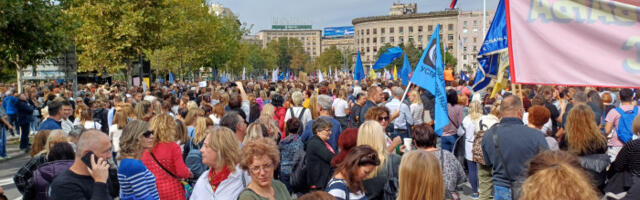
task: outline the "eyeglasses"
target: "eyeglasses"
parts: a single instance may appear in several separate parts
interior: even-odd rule
[[[154,132],[153,130],[148,130],[143,133],[143,137],[148,138],[155,133]]]
[[[378,117],[378,121],[384,121],[382,120],[386,121],[389,121],[389,116],[383,116],[385,117],[380,116],[382,117]]]
[[[272,163],[268,164],[267,164],[260,166],[253,167],[248,170],[250,170],[252,174],[256,174],[260,172],[260,170],[262,170],[266,172],[268,172],[272,171],[274,167]]]

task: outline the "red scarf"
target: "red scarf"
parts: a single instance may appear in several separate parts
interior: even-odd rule
[[[225,165],[221,171],[217,173],[214,172],[214,168],[209,171],[208,178],[213,191],[215,192],[217,188],[220,184],[223,181],[227,179],[231,172],[226,165]]]

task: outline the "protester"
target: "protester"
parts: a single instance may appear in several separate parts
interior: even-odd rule
[[[336,167],[344,160],[351,150],[352,149],[357,146],[358,129],[356,128],[348,128],[340,134],[340,136],[338,140],[338,147],[339,145],[338,153],[331,161],[331,166],[335,168]]]
[[[526,181],[522,184],[522,193],[521,200],[554,199],[572,199],[595,200],[600,199],[598,194],[591,184],[587,176],[580,168],[578,159],[574,156],[568,153],[561,151],[547,151],[539,154],[532,159],[529,163]]]
[[[341,129],[343,130],[347,128],[349,120],[348,117],[350,113],[349,105],[347,101],[347,94],[345,90],[343,89],[339,89],[337,95],[332,104],[332,111],[336,120],[340,121]]]
[[[401,157],[397,155],[389,153],[383,129],[377,121],[368,120],[359,127],[357,141],[357,146],[363,145],[367,145],[373,148],[378,154],[381,165],[377,166],[372,174],[365,180],[363,184],[367,198],[372,200],[375,199],[384,199],[383,189],[386,183],[391,179],[398,177],[398,167],[400,164]]]
[[[463,107],[458,104],[458,96],[456,91],[450,88],[447,92],[447,101],[449,121],[448,125],[442,129],[441,142],[442,149],[446,150],[453,153],[453,148],[456,141],[458,137],[457,132],[458,128],[462,125],[462,122],[464,118],[464,114]]]
[[[276,120],[278,128],[279,128],[280,132],[285,132],[284,129],[286,111],[287,109],[283,106],[284,100],[282,96],[276,94],[276,95],[272,97],[272,105],[274,106],[273,119]],[[282,138],[282,139],[285,137],[283,133]]]
[[[18,128],[17,124],[16,126],[17,120],[17,116],[18,112],[17,105],[16,105],[19,100],[15,95],[16,91],[14,88],[11,88],[5,92],[5,95],[2,102],[2,106],[8,116],[9,123],[15,128]],[[15,131],[18,129],[11,129],[12,131],[11,133],[13,137],[14,135],[15,134],[20,134]]]
[[[414,131],[412,137],[417,148],[433,153],[438,158],[444,179],[445,191],[445,195],[446,199],[460,199],[458,192],[457,186],[465,182],[466,180],[466,176],[463,168],[461,164],[451,152],[436,148],[437,141],[435,132],[433,130],[429,125],[423,124],[414,126]]]
[[[361,109],[367,99],[366,98],[366,93],[360,92],[354,95],[354,102],[350,104],[350,108],[351,108],[350,112],[349,117],[350,122],[349,127],[355,127],[357,128],[361,123],[360,115]]]
[[[149,126],[147,122],[140,120],[135,120],[128,123],[124,128],[122,132],[121,140],[119,140],[120,152],[122,159],[118,168],[118,179],[120,187],[120,199],[159,199],[158,191],[156,187],[156,178],[145,166],[141,160],[144,151],[152,148],[155,139],[153,130],[149,130]],[[117,126],[118,119],[116,119],[116,125]],[[116,114],[116,118],[120,116]]]
[[[422,150],[418,150],[414,151],[411,151],[403,156],[399,169],[399,182],[398,199],[419,199],[440,200],[444,199],[445,193],[442,173],[439,161],[432,153]]]
[[[620,102],[621,100],[620,106],[610,110],[606,116],[605,122],[605,134],[608,135],[608,149],[607,153],[612,159],[616,157],[618,153],[622,148],[627,141],[623,141],[620,137],[630,140],[633,138],[633,134],[631,131],[631,123],[622,123],[627,126],[620,126],[622,121],[626,121],[623,119],[635,118],[633,111],[635,110],[635,116],[638,112],[638,107],[634,105],[633,100],[633,92],[629,89],[625,88],[620,90],[619,94]],[[625,118],[622,117],[624,113]]]
[[[394,152],[398,146],[398,145],[402,144],[403,140],[402,140],[401,136],[395,136],[392,140],[391,138],[388,134],[384,134],[386,130],[384,127],[387,127],[392,119],[394,119],[390,117],[389,109],[387,107],[383,106],[375,106],[375,107],[370,108],[365,117],[365,120],[372,120],[378,122],[378,123],[382,128],[383,134],[385,138],[385,140],[387,144],[387,151],[390,152]]]
[[[210,168],[204,172],[199,176],[190,199],[194,200],[207,199],[238,199],[239,195],[248,185],[252,180],[245,170],[241,168],[240,163],[244,156],[242,156],[237,141],[233,132],[229,128],[223,127],[217,127],[219,128],[207,129],[206,136],[203,141],[203,145],[200,149],[202,156],[202,162]]]
[[[236,112],[229,112],[225,114],[225,116],[221,119],[220,124],[220,126],[229,128],[233,131],[240,146],[242,145],[246,132],[247,124],[246,124],[244,119]]]
[[[333,176],[329,182],[326,191],[335,197],[340,200],[361,199],[366,199],[363,184],[363,180],[367,178],[374,170],[376,166],[380,165],[380,161],[376,151],[370,147],[365,145],[362,145],[354,148],[349,152],[343,161],[339,163]]]
[[[12,135],[13,133],[14,128],[10,121],[9,122],[9,117],[6,112],[4,108],[4,106],[0,106],[0,160],[2,160],[8,158],[6,148],[7,142],[7,136],[8,136],[7,132],[11,132]],[[0,104],[3,101],[2,94],[0,94]]]
[[[411,111],[408,105],[399,101],[402,99],[404,92],[401,88],[397,87],[392,88],[393,99],[385,104],[385,108],[386,106],[392,114],[398,112],[398,117],[392,117],[395,119],[391,120],[393,127],[393,132],[392,137],[400,136],[402,138],[406,138],[410,137],[410,129],[414,122]]]
[[[337,148],[336,150],[330,145],[328,141],[331,135],[331,131],[333,126],[329,120],[322,118],[313,121],[311,129],[314,135],[305,143],[306,158],[307,166],[306,171],[311,173],[307,173],[306,181],[308,185],[308,189],[312,191],[317,190],[324,190],[331,176],[332,172],[330,165],[331,159],[335,156]]]
[[[109,192],[111,183],[109,177],[109,165],[106,161],[111,158],[111,143],[107,135],[97,130],[90,130],[82,133],[77,144],[77,148],[73,165],[66,171],[56,177],[50,185],[50,194],[49,199],[56,200],[79,199],[108,200],[112,198]],[[82,157],[91,152],[93,155],[90,156],[90,167],[82,161]]]
[[[503,99],[500,106],[500,114],[502,118],[499,124],[489,129],[483,137],[482,142],[482,149],[484,156],[484,160],[487,165],[492,166],[493,171],[492,176],[495,199],[515,199],[518,197],[512,197],[511,192],[517,189],[512,186],[514,182],[519,180],[526,162],[541,150],[549,149],[544,137],[539,131],[525,126],[521,120],[524,110],[522,103],[519,97],[511,95]]]
[[[626,143],[620,151],[615,159],[611,164],[608,174],[612,176],[617,173],[625,172],[629,172],[636,177],[636,180],[640,180],[640,163],[638,162],[638,158],[640,150],[640,139],[636,139]],[[632,129],[635,136],[640,136],[640,116],[637,116],[634,120],[633,127]]]
[[[291,94],[291,100],[293,104],[293,106],[288,109],[286,114],[285,117],[285,121],[287,121],[292,118],[298,118],[302,124],[302,127],[306,127],[307,123],[312,120],[312,118],[310,110],[302,106],[303,97],[301,92],[296,91]]]
[[[46,142],[42,146],[37,148],[42,150],[37,153],[26,163],[22,166],[14,176],[13,180],[16,186],[21,193],[23,193],[28,190],[33,186],[33,181],[32,179],[34,171],[44,164],[48,162],[47,157],[50,149],[57,143],[68,143],[68,138],[65,133],[61,130],[56,130],[52,131],[44,130],[46,131],[41,131],[37,134],[47,135]]]
[[[298,198],[296,199],[299,200],[336,200],[336,198],[330,194],[324,191],[314,191],[301,196]]]
[[[480,101],[472,101],[469,105],[469,114],[464,118],[462,122],[462,126],[458,130],[458,136],[464,137],[465,144],[464,142],[465,155],[466,163],[468,167],[469,176],[469,180],[473,193],[471,197],[478,198],[478,175],[477,177],[478,169],[477,164],[473,160],[473,153],[472,153],[474,141],[476,134],[476,132],[480,131],[480,126],[482,126],[480,121],[482,117],[483,113],[483,108]]]
[[[371,86],[367,91],[367,99],[362,107],[361,107],[359,116],[360,122],[358,125],[359,126],[363,123],[364,123],[365,116],[369,110],[371,108],[375,106],[379,103],[383,101],[382,91],[383,90],[376,86]]]
[[[548,134],[550,132],[544,131],[546,130],[550,131],[552,124],[550,120],[551,115],[548,109],[541,105],[534,105],[529,108],[528,112],[523,115],[523,119],[523,123],[527,124],[529,127],[540,130],[545,137],[545,139],[548,145],[550,150],[559,150],[559,145],[557,140]],[[524,120],[525,118],[528,120]]]
[[[280,158],[276,143],[268,139],[264,138],[250,142],[242,147],[242,158],[239,166],[244,170],[248,171],[251,176],[251,181],[239,195],[238,200],[251,200],[274,199],[290,199],[290,195],[285,185],[281,182],[273,178],[275,168],[279,165]]]
[[[19,148],[26,153],[30,152],[29,151],[30,145],[29,137],[30,133],[30,125],[34,109],[33,105],[28,103],[26,94],[18,94],[18,100],[15,105],[17,109],[17,121],[15,124],[17,125],[16,130],[19,130],[20,136],[20,143]]]
[[[181,156],[181,149],[174,139],[176,127],[175,123],[172,117],[166,114],[162,114],[153,117],[149,122],[150,126],[150,130],[154,132],[154,144],[152,148],[143,152],[142,161],[147,168],[156,178],[156,185],[160,199],[173,199],[177,200],[181,199],[185,199],[185,191],[179,179],[185,179],[191,177],[191,174],[189,170],[186,166]]]
[[[408,94],[408,98],[411,104],[410,105],[411,115],[414,122],[413,124],[416,125],[424,123],[423,119],[424,117],[424,113],[422,101],[419,96],[418,91],[414,90],[413,90]]]
[[[47,140],[51,131],[49,130],[44,130],[40,131],[34,136],[33,143],[31,150],[29,154],[32,158],[39,154],[40,152],[46,148],[46,146]]]
[[[306,142],[317,132],[313,132],[313,124],[320,119],[323,119],[331,124],[331,132],[329,138],[326,139],[331,148],[335,150],[338,148],[337,143],[339,135],[342,131],[341,127],[340,122],[332,117],[331,112],[332,98],[326,95],[319,95],[317,98],[317,104],[319,111],[319,117],[316,119],[311,121],[304,127],[304,131],[301,136],[302,142]]]
[[[299,133],[301,132],[302,126],[300,120],[297,118],[292,118],[287,121],[286,125],[287,131],[287,137],[280,141],[278,145],[280,153],[280,166],[279,179],[287,186],[288,190],[291,190],[290,178],[292,170],[294,163],[294,158],[295,154],[301,151],[304,151],[304,144],[299,138]]]

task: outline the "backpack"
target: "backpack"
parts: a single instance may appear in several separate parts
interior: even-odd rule
[[[632,140],[633,138],[632,126],[634,119],[638,114],[638,107],[634,106],[633,110],[628,111],[624,111],[619,107],[615,108],[617,112],[621,115],[618,122],[618,126],[616,130],[617,135],[620,140],[624,143],[628,143],[627,142]]]
[[[304,151],[304,144],[299,140],[299,135],[289,135],[278,144],[279,149],[281,153],[280,172],[280,177],[287,178],[291,176],[294,163],[294,158],[296,153],[300,151]]]
[[[203,172],[207,170],[207,166],[206,165],[202,163],[202,155],[200,151],[200,147],[198,145],[194,144],[193,140],[190,140],[187,145],[190,145],[190,148],[185,159],[185,163],[192,173],[194,178],[197,179]]]
[[[399,181],[398,176],[397,176],[393,173],[399,169],[394,169],[393,161],[391,159],[391,155],[387,161],[386,160],[384,165],[386,173],[387,178],[388,178],[383,188],[383,199],[386,200],[396,200],[398,196],[399,185]]]
[[[290,178],[290,183],[291,187],[294,192],[304,192],[308,189],[307,185],[306,174],[306,166],[307,164],[306,153],[303,149],[302,151],[297,151],[294,155],[293,160],[293,164],[291,173]]]
[[[482,165],[485,165],[484,157],[482,149],[482,140],[485,133],[488,128],[487,125],[483,124],[482,120],[480,120],[479,123],[479,130],[475,133],[473,142],[472,151],[472,161],[478,163]]]
[[[298,129],[298,133],[302,133],[304,128],[304,126],[302,122],[302,118],[306,110],[307,109],[303,107],[301,111],[297,117],[295,117],[293,110],[293,108],[289,108],[289,110],[291,118],[298,118],[296,119],[300,120],[300,128]]]

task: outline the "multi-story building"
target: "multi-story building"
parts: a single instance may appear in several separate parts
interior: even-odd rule
[[[462,41],[456,45],[458,46],[462,45],[462,50],[457,54],[458,64],[458,69],[469,71],[471,71],[478,66],[477,56],[484,40],[485,34],[484,32],[488,31],[495,13],[495,11],[487,11],[486,16],[485,29],[483,29],[483,15],[482,11],[464,11],[459,13],[458,24],[459,35],[457,36]]]
[[[266,48],[268,43],[279,38],[296,38],[302,42],[304,51],[311,57],[311,60],[313,60],[320,55],[321,51],[321,42],[322,30],[313,30],[310,25],[275,25],[269,30],[261,30],[258,34],[258,38],[262,43],[262,48]]]
[[[436,26],[440,23],[440,37],[442,42],[447,47],[447,51],[453,55],[457,55],[458,47],[457,43],[458,41],[458,17],[459,11],[455,10],[442,11],[423,13],[408,12],[411,14],[380,16],[357,18],[352,21],[355,31],[355,47],[357,51],[360,51],[363,65],[374,65],[378,49],[386,44],[390,44],[394,46],[411,42],[416,46],[422,49],[426,46]],[[391,14],[396,13],[392,9]]]

